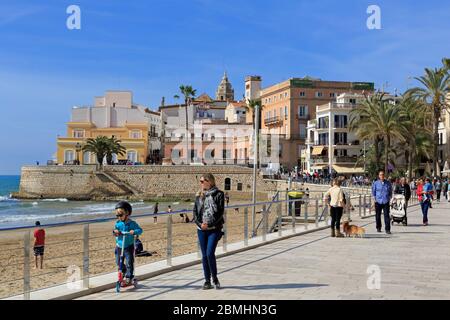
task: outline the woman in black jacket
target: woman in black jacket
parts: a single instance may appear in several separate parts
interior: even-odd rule
[[[201,189],[196,197],[193,212],[193,218],[198,228],[197,232],[202,254],[202,259],[205,281],[202,289],[212,289],[211,280],[211,276],[216,289],[220,289],[220,284],[217,275],[217,269],[215,253],[216,247],[223,234],[222,229],[224,222],[224,193],[216,188],[215,181],[213,174],[205,174],[200,177]]]
[[[408,203],[411,197],[411,190],[409,185],[406,180],[407,179],[403,177],[402,179],[401,177],[400,183],[396,185],[394,190],[394,194],[400,194],[404,195],[405,199],[405,203],[404,208],[405,214],[406,216],[407,206],[408,208]]]

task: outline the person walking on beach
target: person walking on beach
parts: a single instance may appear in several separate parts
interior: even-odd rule
[[[116,238],[116,245],[115,250],[116,264],[119,266],[120,257],[122,253],[122,245],[124,248],[124,257],[125,261],[122,261],[121,271],[125,273],[126,285],[131,284],[134,277],[134,262],[135,248],[134,237],[140,235],[144,232],[139,225],[129,217],[132,212],[132,206],[126,201],[120,201],[115,207],[117,220],[114,227],[113,234]],[[121,232],[129,232],[129,237],[128,235],[123,238]],[[121,242],[125,241],[125,243]]]
[[[423,217],[423,225],[426,226],[428,225],[428,211],[430,207],[431,197],[432,186],[429,178],[426,178],[425,183],[426,184],[424,184],[422,179],[419,179],[419,183],[417,189],[417,193],[419,200]]]
[[[230,198],[229,195],[227,191],[224,196],[225,196],[226,207],[227,205],[228,207]]]
[[[38,269],[38,258],[40,261],[40,269],[43,269],[44,252],[45,244],[45,231],[44,229],[40,227],[40,222],[36,220],[35,224],[36,228],[34,232],[34,245],[33,249],[35,258],[35,268]]]
[[[340,223],[343,212],[343,208],[345,204],[344,201],[344,195],[342,190],[340,186],[342,181],[337,178],[333,179],[333,186],[327,190],[324,196],[324,202],[328,205],[330,209],[331,221],[331,237],[343,237],[343,235],[340,231]]]
[[[201,188],[196,197],[193,212],[193,219],[197,226],[197,232],[202,254],[202,260],[205,282],[202,288],[205,290],[214,288],[211,284],[211,276],[216,289],[220,289],[220,283],[217,276],[217,267],[215,253],[217,245],[223,234],[222,229],[224,222],[224,193],[217,188],[215,183],[215,179],[212,174],[208,173],[201,176],[200,180]]]
[[[157,218],[156,214],[157,214],[159,209],[158,208],[158,203],[157,201],[154,208],[154,212],[153,212],[155,216],[154,217],[154,224],[158,223],[157,222]]]
[[[411,197],[411,190],[409,185],[406,181],[406,177],[405,179],[404,177],[400,179],[400,183],[397,185],[396,186],[394,190],[394,194],[400,194],[404,196],[405,198],[405,203],[404,208],[405,214],[406,216],[408,203]]]
[[[390,202],[392,194],[392,186],[390,182],[385,179],[385,173],[382,169],[379,172],[379,179],[375,181],[372,185],[372,195],[374,199],[375,204],[376,218],[376,226],[377,232],[381,232],[382,224],[381,220],[381,216],[382,210],[384,215],[385,229],[386,234],[391,234],[390,227]]]

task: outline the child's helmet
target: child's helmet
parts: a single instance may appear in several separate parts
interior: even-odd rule
[[[132,211],[132,206],[126,201],[120,201],[116,204],[115,208],[116,210],[121,208],[128,212],[129,215],[131,215]]]

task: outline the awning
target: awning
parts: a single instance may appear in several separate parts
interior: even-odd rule
[[[317,147],[313,147],[312,155],[321,155],[325,147],[323,146],[315,146]]]
[[[314,166],[312,166],[311,165],[310,170],[323,170],[323,169],[328,167],[328,165],[318,165]]]
[[[354,174],[360,173],[364,173],[364,168],[360,167],[349,166],[337,165],[333,165],[333,169],[338,173],[356,173]]]

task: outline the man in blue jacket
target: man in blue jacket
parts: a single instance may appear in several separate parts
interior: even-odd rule
[[[391,234],[390,229],[391,224],[390,217],[390,202],[392,194],[392,186],[390,182],[385,179],[385,174],[383,170],[379,171],[379,179],[372,184],[372,195],[374,199],[375,203],[376,219],[376,226],[377,232],[381,232],[382,225],[381,218],[381,213],[383,210],[384,216],[385,228],[386,234]]]

